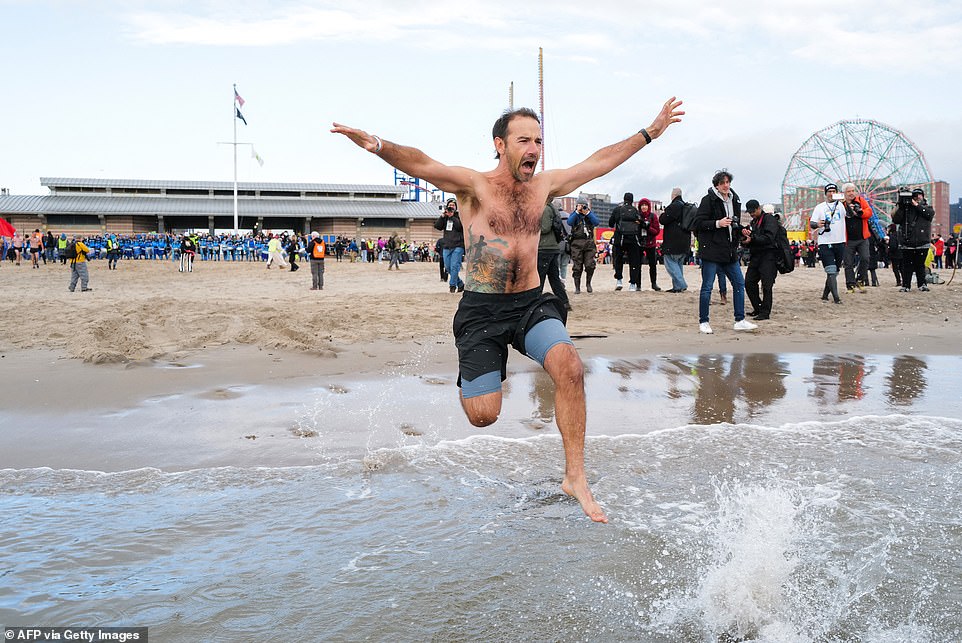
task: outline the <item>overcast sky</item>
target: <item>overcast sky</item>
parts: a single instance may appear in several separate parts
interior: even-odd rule
[[[790,157],[812,133],[843,119],[872,118],[900,130],[924,152],[935,179],[950,181],[953,202],[962,192],[962,2],[882,0],[775,2],[761,0],[638,2],[621,0],[504,2],[500,0],[365,2],[203,0],[62,2],[0,0],[0,79],[2,83],[0,185],[15,194],[44,193],[39,177],[232,180],[231,147],[217,144],[232,139],[232,83],[247,102],[242,109],[249,125],[238,124],[238,140],[252,143],[265,162],[262,168],[240,147],[239,177],[241,181],[393,183],[392,168],[327,130],[335,120],[420,149],[444,163],[486,170],[494,166],[490,127],[507,104],[509,83],[514,82],[516,106],[538,107],[538,47],[544,47],[546,159],[548,168],[568,166],[648,125],[664,101],[674,94],[685,100],[686,119],[614,172],[585,186],[585,191],[667,200],[672,185],[681,185],[690,201],[703,194],[715,169],[727,167],[743,200],[778,201]]]

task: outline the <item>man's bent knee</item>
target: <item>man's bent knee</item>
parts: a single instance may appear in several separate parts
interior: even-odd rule
[[[488,426],[496,422],[499,416],[501,408],[501,395],[500,391],[475,397],[465,397],[463,389],[461,395],[462,406],[469,421],[474,427],[483,427]]]
[[[499,417],[501,406],[501,379],[499,371],[493,371],[469,380],[462,378],[460,395],[463,407],[470,423],[475,426],[481,427],[493,424]]]

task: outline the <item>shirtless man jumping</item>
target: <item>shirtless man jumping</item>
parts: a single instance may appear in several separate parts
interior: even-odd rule
[[[459,355],[460,401],[471,425],[482,427],[496,422],[502,403],[501,382],[505,379],[508,345],[540,363],[555,383],[556,420],[565,446],[565,472],[561,490],[578,500],[585,514],[594,521],[607,522],[606,515],[591,493],[583,466],[586,417],[583,364],[565,329],[566,311],[552,295],[542,295],[537,267],[537,252],[543,208],[551,198],[566,195],[588,182],[612,171],[682,118],[681,101],[671,97],[649,127],[618,143],[605,147],[571,168],[535,172],[543,148],[538,115],[527,107],[507,112],[496,121],[492,131],[498,166],[487,172],[443,165],[417,149],[392,143],[367,132],[335,123],[331,132],[345,135],[356,144],[410,176],[420,178],[458,197],[466,247],[466,288],[454,320],[454,333]]]

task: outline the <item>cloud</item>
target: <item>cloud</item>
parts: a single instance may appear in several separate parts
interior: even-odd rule
[[[314,41],[370,42],[372,46],[402,40],[414,46],[442,50],[487,49],[507,50],[530,49],[548,41],[559,50],[571,48],[595,52],[609,49],[613,46],[607,33],[585,29],[570,30],[548,38],[542,29],[534,30],[530,26],[544,22],[534,8],[527,9],[505,2],[484,3],[468,1],[443,3],[426,0],[398,4],[387,0],[375,0],[356,4],[321,2],[302,4],[278,3],[266,11],[259,6],[247,11],[238,7],[199,3],[186,12],[147,11],[129,12],[122,16],[128,37],[137,42],[152,45],[181,44],[211,46],[272,46]],[[555,16],[564,14],[563,10],[552,12]]]
[[[684,52],[674,47],[662,51],[671,58],[702,55],[718,47],[765,50],[774,59],[781,57],[836,67],[875,69],[885,68],[895,72],[931,73],[957,68],[962,61],[958,43],[962,38],[962,6],[931,0],[913,3],[909,12],[898,0],[855,0],[841,4],[831,0],[812,0],[796,7],[760,0],[745,0],[723,6],[698,0],[675,0],[670,7],[653,10],[647,3],[595,0],[589,4],[560,0],[551,4],[550,10],[538,3],[523,5],[505,0],[450,2],[418,0],[401,4],[385,0],[351,3],[323,1],[241,5],[207,1],[192,5],[185,11],[147,10],[123,14],[127,35],[135,41],[152,45],[185,44],[212,46],[266,46],[315,41],[341,41],[381,43],[403,41],[415,47],[444,50],[520,50],[548,44],[554,52],[594,63],[602,53],[635,52],[655,41],[663,46],[684,43]]]

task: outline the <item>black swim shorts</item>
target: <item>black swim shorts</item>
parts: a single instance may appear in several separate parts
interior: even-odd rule
[[[567,314],[562,302],[552,295],[541,293],[541,287],[524,292],[505,294],[494,294],[465,291],[454,319],[453,329],[459,356],[459,373],[458,384],[462,389],[462,397],[469,398],[500,390],[501,383],[506,377],[506,365],[509,345],[543,365],[548,349],[559,343],[572,344],[564,326]]]

